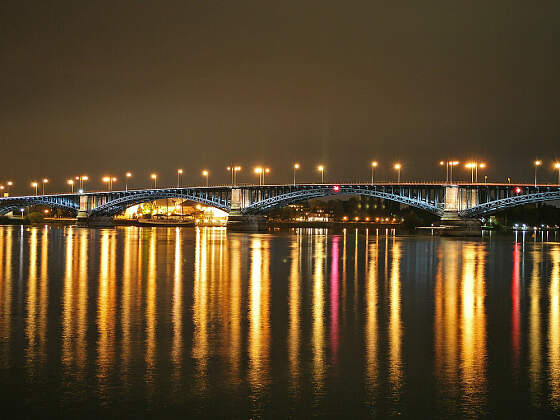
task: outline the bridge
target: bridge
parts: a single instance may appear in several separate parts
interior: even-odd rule
[[[244,223],[248,220],[255,220],[273,209],[310,199],[340,195],[360,195],[378,198],[408,205],[436,215],[445,220],[479,219],[515,206],[554,200],[560,200],[560,185],[556,185],[464,183],[452,184],[438,182],[416,183],[371,183],[246,185],[144,189],[138,190],[21,196],[0,197],[0,215],[6,214],[31,206],[39,205],[73,211],[81,222],[106,221],[131,206],[160,199],[173,198],[182,199],[215,207],[228,212],[231,223]]]

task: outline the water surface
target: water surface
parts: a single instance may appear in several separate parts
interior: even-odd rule
[[[231,233],[219,228],[147,228],[125,227],[103,230],[73,228],[4,226],[0,230],[0,400],[5,413],[12,409],[26,416],[101,416],[182,415],[241,418],[330,416],[345,417],[528,417],[560,415],[560,244],[554,234],[498,238],[462,239],[380,236],[365,230],[332,231],[309,229],[263,234]]]

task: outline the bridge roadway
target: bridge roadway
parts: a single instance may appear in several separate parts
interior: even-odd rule
[[[418,208],[442,217],[469,218],[481,218],[518,205],[555,200],[560,200],[560,184],[522,184],[468,183],[448,184],[440,182],[394,183],[378,182],[373,184],[369,183],[248,185],[144,189],[121,191],[102,191],[67,194],[54,194],[31,196],[13,196],[0,198],[0,216],[29,206],[40,205],[73,211],[79,218],[110,217],[120,213],[130,206],[165,198],[177,198],[216,207],[234,215],[262,215],[273,209],[310,199],[338,195],[363,195],[392,201]]]

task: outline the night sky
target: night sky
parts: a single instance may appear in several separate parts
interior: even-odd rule
[[[94,179],[90,187],[101,187],[101,176],[111,174],[122,180],[125,170],[134,172],[133,186],[150,185],[149,172],[158,171],[162,186],[175,184],[177,167],[185,170],[184,183],[202,184],[201,169],[211,170],[210,183],[227,182],[226,166],[231,162],[242,165],[241,182],[257,181],[251,169],[259,163],[271,167],[270,182],[291,182],[291,164],[300,162],[299,180],[318,181],[317,164],[326,164],[328,180],[369,180],[369,162],[379,160],[378,179],[393,178],[392,162],[403,162],[402,179],[442,177],[438,160],[479,158],[489,164],[489,180],[532,180],[532,160],[543,158],[542,181],[553,181],[552,161],[560,157],[560,1],[500,1],[482,2],[431,1],[395,2],[292,1],[91,1],[5,1],[0,4],[0,154],[0,183],[12,178],[19,192],[30,192],[29,182],[46,176],[52,180],[49,189],[66,190],[65,179],[83,173]],[[465,169],[460,170],[463,180],[470,177]]]

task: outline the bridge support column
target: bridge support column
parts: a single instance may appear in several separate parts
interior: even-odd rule
[[[262,215],[243,215],[241,210],[245,207],[247,197],[244,197],[243,190],[239,188],[232,188],[231,206],[231,210],[228,216],[227,229],[233,231],[264,231],[267,229],[266,222],[266,216]]]
[[[77,226],[90,227],[114,227],[114,222],[112,216],[90,216],[90,211],[92,207],[91,198],[90,196],[82,195],[80,198],[80,208],[77,215],[77,220],[76,222]]]
[[[480,236],[481,232],[481,222],[477,219],[464,218],[459,215],[459,211],[467,208],[475,204],[476,198],[475,190],[461,190],[456,186],[449,186],[445,188],[445,203],[444,212],[440,222],[440,226],[448,228],[441,231],[441,236]]]

